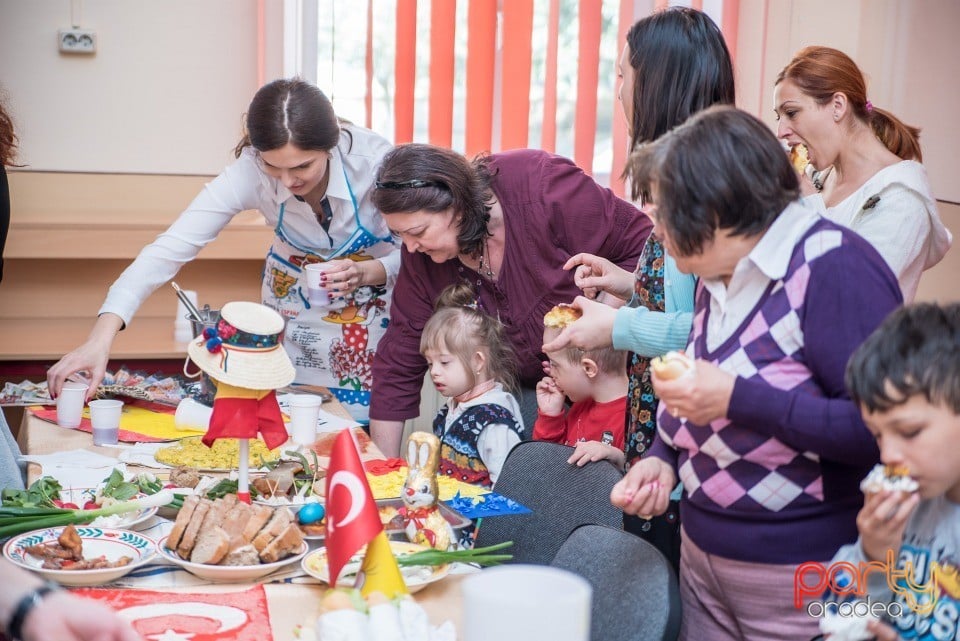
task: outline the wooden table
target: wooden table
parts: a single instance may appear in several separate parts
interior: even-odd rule
[[[317,620],[320,600],[327,586],[298,584],[270,583],[264,585],[268,603],[273,634],[276,641],[292,641],[295,626]],[[65,429],[35,417],[29,412],[25,412],[18,439],[22,452],[29,454],[45,454],[74,449],[84,449],[115,457],[119,449],[111,447],[97,447],[92,444],[92,434],[77,430]],[[453,622],[461,637],[461,585],[464,575],[451,575],[439,582],[429,585],[414,596],[425,609],[433,626],[448,620]],[[255,584],[211,584],[184,588],[171,588],[169,592],[229,592],[247,590]],[[334,400],[323,403],[323,410],[345,417],[350,416],[340,403]],[[385,458],[372,442],[361,458],[368,459]],[[39,465],[31,464],[28,472],[31,481],[43,474]],[[134,472],[138,466],[127,466]]]

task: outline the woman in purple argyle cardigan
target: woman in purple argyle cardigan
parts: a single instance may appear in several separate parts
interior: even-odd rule
[[[828,562],[839,547],[856,539],[855,518],[863,500],[857,484],[879,457],[877,449],[844,388],[844,368],[851,353],[902,300],[897,281],[879,254],[861,237],[826,220],[800,203],[797,176],[772,132],[755,117],[730,107],[713,107],[634,155],[635,175],[649,187],[657,207],[656,231],[682,271],[699,275],[693,327],[686,353],[696,361],[691,373],[674,381],[652,378],[661,402],[658,414],[658,437],[648,458],[635,465],[612,493],[611,500],[630,514],[653,515],[662,512],[678,479],[683,482],[681,576],[683,615],[681,639],[703,641],[734,639],[808,639],[817,633],[818,622],[794,598],[795,570],[804,561]]]

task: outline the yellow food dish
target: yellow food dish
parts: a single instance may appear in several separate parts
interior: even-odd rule
[[[155,460],[166,465],[192,467],[200,469],[221,470],[231,470],[239,467],[239,439],[218,439],[210,449],[201,442],[201,437],[191,437],[180,440],[177,444],[159,449],[155,454]],[[258,468],[262,462],[274,462],[280,457],[280,449],[270,450],[260,439],[249,439],[249,466]]]

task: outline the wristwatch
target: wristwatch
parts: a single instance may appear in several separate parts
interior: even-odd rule
[[[22,627],[27,616],[36,606],[40,604],[44,597],[50,593],[60,589],[58,585],[51,583],[46,583],[23,596],[18,603],[6,628],[6,634],[13,641],[21,641]]]

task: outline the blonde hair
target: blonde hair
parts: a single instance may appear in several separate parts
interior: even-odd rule
[[[600,373],[607,374],[614,374],[626,372],[627,352],[615,349],[611,345],[601,348],[586,350],[575,347],[567,347],[547,355],[548,357],[559,358],[570,364],[576,365],[586,358],[595,362]]]
[[[502,324],[479,308],[472,286],[464,281],[446,288],[440,295],[435,305],[435,311],[426,324],[421,335],[420,353],[424,354],[429,350],[446,350],[460,361],[472,379],[471,385],[477,385],[476,376],[470,364],[471,356],[478,351],[485,353],[487,371],[493,379],[502,384],[507,391],[514,392],[518,390],[516,358],[505,337]]]

